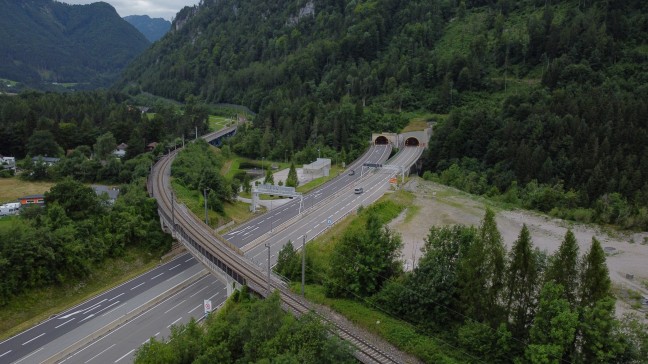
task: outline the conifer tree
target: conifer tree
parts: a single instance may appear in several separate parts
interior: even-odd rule
[[[460,274],[462,285],[462,300],[465,306],[465,313],[470,317],[480,322],[489,321],[495,328],[500,321],[502,315],[501,306],[501,295],[503,286],[505,266],[504,249],[501,236],[497,228],[493,211],[487,208],[485,216],[479,231],[479,237],[471,247],[466,258],[461,265]]]
[[[526,358],[532,363],[559,363],[564,356],[568,353],[574,340],[577,324],[578,326],[578,313],[571,310],[569,303],[564,297],[564,294],[562,286],[551,281],[545,283],[541,291],[539,305],[530,332],[530,342],[525,351]]]
[[[263,184],[269,184],[274,185],[274,181],[273,174],[270,169],[269,167],[266,171],[266,174],[263,182],[265,183]]]
[[[612,296],[610,291],[611,285],[608,269],[605,262],[605,254],[598,240],[593,236],[590,250],[584,258],[581,271],[580,304],[583,307],[591,307],[595,305],[597,301]]]
[[[297,174],[294,162],[292,162],[290,167],[286,181],[285,185],[288,187],[297,187],[299,183]]]
[[[558,284],[562,285],[564,289],[563,294],[573,308],[577,306],[577,302],[579,279],[579,247],[572,231],[568,230],[557,252],[552,257],[545,276],[545,281],[553,281]]]
[[[507,312],[511,325],[511,331],[512,335],[522,341],[526,340],[528,333],[528,328],[531,324],[533,320],[535,310],[539,269],[535,253],[532,248],[532,243],[529,231],[526,225],[523,225],[518,238],[515,242],[509,255],[509,261],[506,278]]]

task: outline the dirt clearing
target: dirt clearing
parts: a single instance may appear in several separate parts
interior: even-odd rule
[[[518,236],[523,224],[527,224],[535,246],[552,254],[560,245],[568,228],[572,229],[579,243],[581,256],[588,251],[593,236],[600,241],[607,254],[607,264],[617,297],[617,314],[623,314],[629,310],[643,312],[640,316],[645,317],[648,306],[641,304],[636,293],[648,298],[648,232],[633,233],[609,232],[593,225],[585,225],[552,218],[524,210],[503,210],[492,208],[496,213],[496,220],[505,244],[509,249]],[[415,178],[407,183],[404,188],[416,194],[414,205],[390,223],[390,227],[402,234],[404,245],[402,256],[407,270],[411,269],[412,263],[416,263],[422,254],[420,250],[430,227],[458,224],[479,226],[485,211],[486,201],[476,196],[470,195],[449,187]]]

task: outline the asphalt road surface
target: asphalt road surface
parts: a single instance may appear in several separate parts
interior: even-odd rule
[[[0,363],[26,363],[39,362],[60,351],[88,334],[97,330],[113,320],[122,310],[129,309],[133,306],[138,306],[172,286],[178,284],[185,276],[203,269],[201,265],[187,253],[171,261],[99,295],[79,305],[52,317],[25,331],[0,343]],[[49,345],[56,341],[58,345]]]
[[[254,241],[267,232],[297,216],[300,212],[300,200],[296,198],[290,202],[272,210],[224,235],[224,238],[234,245],[240,248]],[[391,151],[391,145],[374,145],[370,150],[347,169],[347,171],[354,170],[354,175],[347,172],[333,179],[321,187],[316,189],[303,197],[303,205],[301,210],[307,209],[313,206],[339,191],[353,184],[361,179],[362,169],[361,165],[364,163],[374,163],[381,164],[385,162],[389,156]]]
[[[259,244],[255,246],[245,247],[247,251],[245,255],[260,267],[267,267],[267,250],[265,243],[270,245],[270,264],[275,265],[278,253],[289,239],[297,250],[301,246],[305,235],[306,241],[310,241],[341,219],[357,210],[361,206],[368,206],[381,197],[390,187],[389,179],[399,174],[397,171],[382,169],[367,172],[363,178],[352,184],[338,191],[325,202],[308,212],[296,223],[268,234],[261,239],[265,244]],[[410,165],[420,157],[420,148],[406,148],[389,161],[389,165]],[[355,187],[363,187],[363,193],[355,194]]]
[[[227,291],[225,285],[219,281],[212,275],[207,275],[188,287],[167,299],[163,302],[87,346],[72,354],[59,363],[133,363],[137,349],[153,337],[158,340],[168,339],[173,325],[185,324],[192,318],[199,320],[204,316],[203,300],[207,299],[211,301],[214,309],[224,303],[227,297]]]

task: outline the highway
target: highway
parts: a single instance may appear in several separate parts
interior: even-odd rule
[[[0,343],[0,362],[7,363],[31,363],[44,361],[80,340],[141,306],[163,292],[178,284],[189,277],[204,269],[195,259],[188,254],[183,254],[173,260],[128,281],[85,302],[48,319],[29,329]],[[205,297],[200,297],[200,303]]]
[[[298,223],[279,228],[272,232],[266,234],[261,240],[264,244],[259,244],[243,247],[246,256],[261,268],[267,267],[267,250],[265,244],[270,245],[270,264],[275,265],[278,253],[289,239],[297,250],[301,247],[304,235],[306,235],[306,241],[312,240],[338,221],[356,210],[361,206],[368,206],[381,197],[390,187],[389,179],[399,174],[397,170],[375,169],[366,173],[362,179],[358,179],[352,184],[338,190],[326,200],[305,213]],[[389,161],[389,165],[410,165],[420,157],[422,149],[415,147],[406,147]],[[363,187],[364,192],[360,194],[354,193],[354,187]]]
[[[296,197],[294,200],[262,215],[238,227],[234,230],[226,233],[223,237],[238,248],[241,248],[254,241],[267,232],[297,216],[300,211],[300,201]],[[358,172],[352,175],[345,173],[332,179],[322,186],[304,196],[303,201],[303,208],[307,209],[319,203],[335,193],[360,180],[362,168],[362,164],[367,163],[382,164],[389,156],[392,149],[391,145],[374,145],[362,156],[347,168],[347,171],[353,170]]]
[[[210,299],[214,308],[225,302],[227,291],[225,285],[210,273],[183,290],[170,297],[160,304],[152,308],[145,313],[130,321],[71,355],[59,363],[132,363],[137,349],[153,337],[159,340],[169,338],[172,325],[178,325],[188,323],[192,317],[198,319],[202,318],[204,312],[203,305],[203,299]]]
[[[149,190],[158,202],[158,211],[164,225],[202,262],[215,274],[223,276],[223,272],[227,272],[230,279],[249,286],[253,290],[262,294],[267,294],[266,284],[270,284],[272,290],[278,291],[284,308],[299,316],[309,312],[315,312],[330,325],[330,330],[342,339],[350,342],[356,348],[355,355],[361,361],[371,363],[398,363],[394,358],[374,346],[364,338],[358,335],[352,328],[343,326],[329,318],[330,313],[321,311],[299,296],[292,293],[278,277],[271,275],[269,283],[265,272],[241,254],[241,250],[216,233],[196,216],[173,201],[170,189],[170,170],[171,164],[178,151],[174,151],[160,160],[154,165],[148,182]]]
[[[346,170],[355,170],[355,174],[344,173],[304,197],[304,206],[299,217],[299,201],[294,201],[263,215],[228,233],[233,248],[244,248],[247,259],[227,248],[227,241],[222,241],[224,246],[213,250],[214,242],[207,243],[213,256],[226,257],[232,270],[255,280],[246,282],[257,289],[265,282],[261,273],[265,263],[266,249],[259,242],[270,242],[272,255],[271,265],[275,263],[277,253],[289,238],[297,248],[301,245],[301,237],[306,234],[310,240],[325,230],[329,225],[356,210],[358,206],[371,204],[389,188],[388,179],[399,172],[390,169],[375,170],[361,167],[363,163],[384,164],[391,151],[391,145],[376,145]],[[144,293],[150,288],[172,279],[174,275],[202,268],[196,260],[185,255],[52,318],[0,344],[0,362],[41,362],[106,324],[107,320],[137,304],[132,299],[144,299]],[[225,286],[210,275],[193,284],[134,318],[102,338],[82,348],[64,361],[71,362],[132,362],[135,350],[151,336],[159,338],[168,336],[170,325],[188,322],[191,317],[202,317],[202,299],[211,298],[214,306],[220,305],[226,298]],[[201,225],[201,221],[177,205],[173,217],[179,229],[195,230],[192,235],[198,238],[219,241],[218,236]],[[169,202],[167,164],[157,166],[163,178],[157,180],[155,187],[149,186],[157,195],[159,203],[166,208],[166,219],[168,224],[169,205],[158,197],[162,194]],[[422,148],[406,147],[387,163],[394,165],[409,166],[420,157]],[[308,309],[308,305],[288,296],[279,282],[274,282],[272,286],[281,290],[284,303],[298,313]],[[380,354],[364,348],[361,339],[353,338],[362,355],[369,357]],[[364,193],[355,195],[352,189],[362,185]],[[337,327],[337,332],[342,338],[349,334]],[[380,362],[392,362],[383,356]],[[173,159],[174,151],[165,163]]]

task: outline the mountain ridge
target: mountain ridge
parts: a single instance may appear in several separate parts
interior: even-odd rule
[[[164,36],[171,28],[171,22],[162,18],[152,18],[147,15],[131,15],[123,18],[137,29],[151,42],[155,42]]]
[[[0,7],[5,15],[0,18],[0,49],[6,50],[0,54],[0,77],[23,83],[36,88],[44,88],[53,83],[73,83],[82,84],[81,88],[107,87],[131,60],[149,46],[149,42],[142,34],[120,17],[112,6],[104,2],[100,2],[87,5],[71,5],[48,0],[27,0],[17,3],[10,0],[0,0]]]

